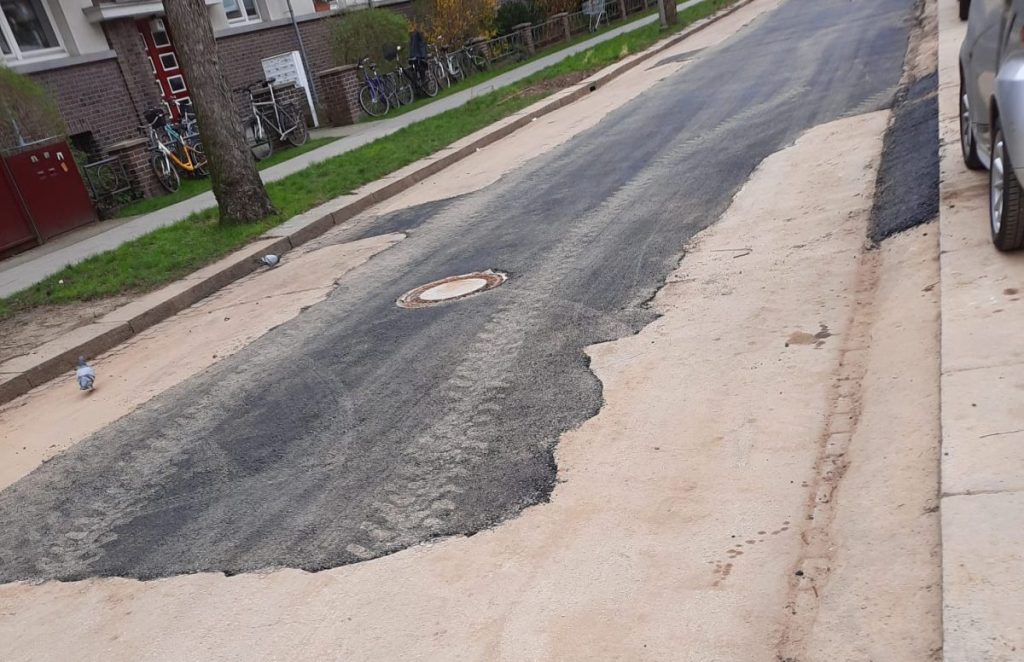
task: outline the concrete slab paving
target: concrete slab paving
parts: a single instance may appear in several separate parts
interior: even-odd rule
[[[940,190],[940,270],[942,342],[942,504],[944,659],[948,662],[1004,662],[1024,660],[1024,432],[1024,345],[1019,331],[1024,324],[1024,254],[1002,254],[992,246],[988,230],[987,173],[969,172],[963,164],[959,146],[958,105],[958,52],[967,26],[957,18],[956,3],[939,3],[939,94],[942,183]]]
[[[945,497],[942,504],[945,662],[1016,662],[1024,658],[1024,553],[1024,492]]]
[[[1024,491],[1024,367],[1018,364],[960,371],[945,375],[943,380],[942,403],[944,439],[942,466],[944,478],[942,488],[945,495],[1000,491]]]

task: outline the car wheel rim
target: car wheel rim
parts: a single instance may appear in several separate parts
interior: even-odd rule
[[[990,177],[991,222],[993,234],[998,234],[1000,230],[1004,203],[1004,181],[1005,159],[1005,147],[1002,133],[998,131],[994,141]]]
[[[964,154],[968,154],[970,149],[971,134],[969,100],[966,92],[961,94],[960,105],[960,123],[962,147]]]

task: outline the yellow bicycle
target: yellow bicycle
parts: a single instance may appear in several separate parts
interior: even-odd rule
[[[158,107],[146,112],[144,116],[148,125],[140,128],[146,130],[151,152],[150,163],[159,182],[168,192],[176,192],[180,187],[179,169],[192,177],[203,177],[208,174],[206,168],[207,160],[197,133],[185,135],[172,124],[168,122],[166,112]]]

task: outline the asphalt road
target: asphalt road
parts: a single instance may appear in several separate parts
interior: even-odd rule
[[[411,236],[350,274],[328,299],[234,355],[89,438],[0,493],[0,581],[98,576],[157,577],[199,571],[241,572],[275,566],[322,569],[386,554],[434,537],[478,532],[548,498],[557,475],[552,453],[560,433],[582,423],[602,406],[601,385],[588,369],[583,346],[633,333],[653,318],[645,304],[680,259],[685,241],[717,218],[758,163],[815,124],[890,105],[899,78],[910,25],[912,0],[791,0],[722,46],[699,53],[697,60],[587,131],[478,192],[380,219],[375,230],[407,229]],[[439,308],[399,309],[393,301],[406,290],[436,278],[488,268],[507,270],[512,279],[494,291]]]

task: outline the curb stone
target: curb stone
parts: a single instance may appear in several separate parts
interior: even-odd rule
[[[631,57],[607,67],[603,73],[590,77],[547,100],[498,122],[483,134],[453,150],[462,140],[398,171],[406,173],[396,179],[386,176],[363,187],[364,193],[345,195],[293,218],[243,248],[184,278],[113,311],[95,322],[78,328],[25,354],[0,364],[0,406],[73,369],[80,355],[93,357],[111,349],[135,335],[187,308],[227,285],[255,271],[258,267],[257,258],[267,253],[283,254],[321,235],[381,202],[396,196],[416,184],[528,125],[536,119],[577,101],[608,82],[724,18],[756,1],[741,0],[730,7],[697,22],[679,33]],[[339,207],[336,202],[343,199],[350,199]],[[309,217],[298,223],[291,222],[301,217]]]

